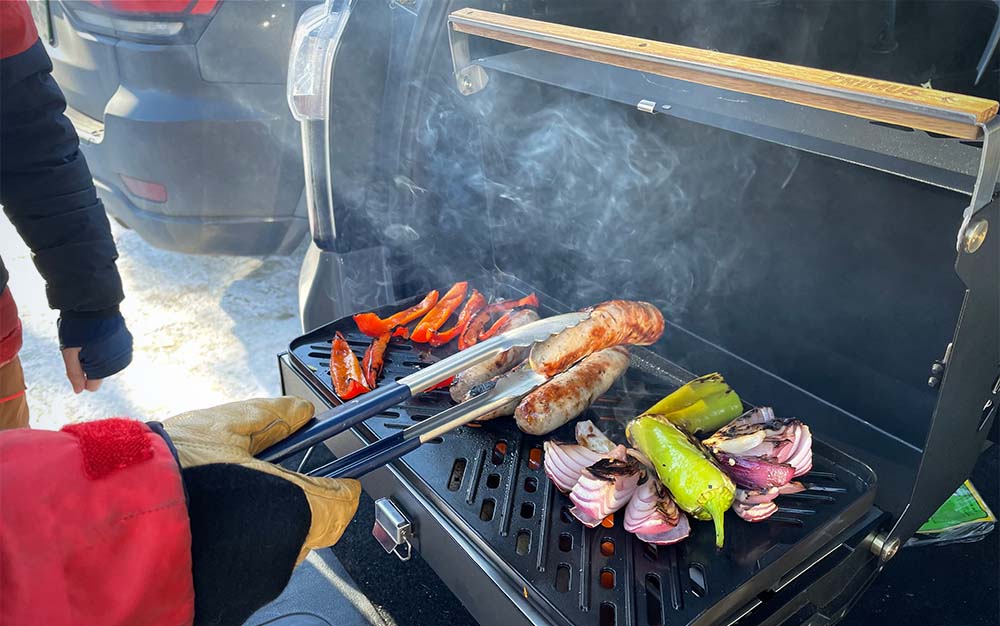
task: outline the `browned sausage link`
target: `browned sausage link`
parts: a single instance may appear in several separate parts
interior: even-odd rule
[[[564,370],[585,356],[612,346],[629,344],[636,345],[649,345],[656,342],[662,335],[664,328],[664,317],[654,305],[645,302],[613,300],[592,307],[590,318],[533,347],[530,356],[530,362],[535,371],[550,377]]]
[[[451,398],[456,402],[464,401],[473,387],[487,381],[508,371],[527,357],[529,348],[523,347],[508,350],[485,362],[474,365],[457,375],[450,387]],[[519,327],[538,320],[539,316],[534,310],[524,309],[512,313],[509,319],[509,329]]]
[[[619,346],[592,353],[570,369],[556,376],[525,397],[517,407],[514,414],[517,424],[521,430],[530,434],[539,435],[551,432],[579,415],[612,386],[615,381],[626,371],[629,363],[629,354],[627,348]]]

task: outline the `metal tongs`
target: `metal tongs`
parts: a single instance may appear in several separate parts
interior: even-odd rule
[[[545,318],[506,332],[426,367],[396,381],[389,381],[370,392],[323,412],[294,434],[260,453],[257,458],[271,462],[277,462],[339,434],[375,415],[435,387],[471,366],[490,359],[511,348],[531,346],[580,323],[590,316],[587,310]],[[526,395],[548,379],[528,368],[524,368],[516,373],[501,378],[493,389],[442,412],[393,436],[383,439],[310,473],[332,477],[358,477],[417,448],[420,444],[468,423],[518,397]]]

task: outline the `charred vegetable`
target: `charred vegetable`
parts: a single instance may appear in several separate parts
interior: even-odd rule
[[[644,469],[641,463],[628,454],[624,446],[619,446],[608,455],[582,471],[569,496],[575,506],[570,509],[570,513],[585,525],[592,528],[597,526],[608,516],[627,505],[635,492]]]
[[[706,451],[694,442],[680,429],[659,416],[643,415],[632,421],[626,429],[626,434],[632,444],[649,459],[661,480],[669,490],[678,506],[700,520],[713,520],[715,527],[717,547],[722,547],[724,540],[724,514],[734,500],[735,486],[730,478],[719,468]]]
[[[357,358],[341,333],[337,332],[331,346],[330,372],[335,391],[342,400],[346,400],[370,391]]]
[[[684,385],[657,403],[644,413],[650,415],[662,415],[686,432],[694,434],[711,432],[729,423],[743,412],[742,400],[725,382],[720,374],[715,373],[699,377]]]
[[[667,545],[681,541],[689,535],[690,526],[686,516],[677,506],[664,486],[656,477],[647,475],[644,483],[640,484],[626,508],[624,515],[623,526],[626,531],[635,534],[637,538],[647,543]]]
[[[382,370],[384,363],[384,355],[391,336],[388,332],[374,339],[367,349],[362,360],[362,369],[365,380],[370,388],[374,389],[377,385],[377,380]]]
[[[771,408],[764,407],[747,412],[714,434],[703,442],[715,455],[725,470],[742,488],[757,489],[782,486],[791,480],[808,472],[812,467],[812,438],[810,428],[797,419],[778,419]]]
[[[432,334],[443,326],[448,319],[461,305],[464,300],[468,287],[468,283],[463,281],[454,284],[433,308],[424,316],[411,333],[410,338],[413,342],[424,343],[430,341]]]
[[[429,342],[431,346],[437,347],[442,345],[461,335],[469,325],[474,317],[486,306],[486,299],[481,293],[474,289],[472,293],[462,310],[454,327],[448,330],[431,333]]]
[[[360,332],[371,337],[378,337],[388,332],[394,332],[397,328],[410,322],[429,312],[438,302],[439,294],[437,290],[433,290],[417,305],[396,313],[383,320],[373,313],[365,313],[357,314],[353,318]]]

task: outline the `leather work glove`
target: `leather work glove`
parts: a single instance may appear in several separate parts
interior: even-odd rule
[[[118,308],[90,313],[62,312],[58,322],[59,341],[66,369],[66,374],[76,394],[85,391],[97,391],[103,379],[118,373],[132,363],[133,339]]]
[[[295,565],[301,562],[311,549],[330,546],[339,539],[356,512],[361,488],[356,480],[309,477],[254,458],[255,454],[278,442],[304,425],[314,415],[312,404],[290,396],[274,399],[255,399],[182,414],[165,421],[162,426],[176,450],[187,495],[191,525],[193,572],[195,595],[195,624],[242,624],[252,612],[278,596],[288,582]]]

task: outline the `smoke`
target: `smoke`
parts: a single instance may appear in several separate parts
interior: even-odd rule
[[[371,220],[380,219],[385,237],[406,246],[412,259],[436,259],[429,270],[440,285],[470,276],[477,270],[501,269],[576,307],[614,297],[648,299],[674,317],[683,316],[705,293],[732,290],[731,270],[750,246],[732,223],[721,229],[705,206],[731,207],[743,204],[757,173],[757,155],[749,142],[727,133],[710,131],[664,116],[652,116],[620,104],[538,85],[515,77],[494,74],[487,89],[470,97],[458,96],[446,77],[414,86],[429,103],[415,133],[416,159],[402,162],[393,179],[390,207],[368,203]]]

